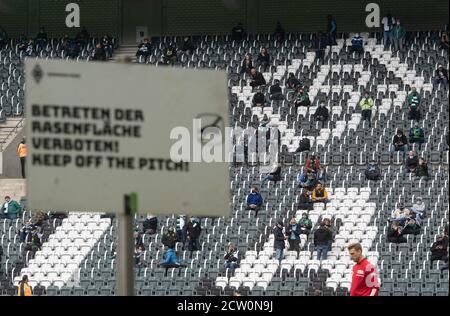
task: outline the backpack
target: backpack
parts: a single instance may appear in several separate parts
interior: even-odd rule
[[[299,146],[296,151],[296,152],[309,151],[311,148],[310,144],[310,140],[308,138],[304,138],[300,141]]]

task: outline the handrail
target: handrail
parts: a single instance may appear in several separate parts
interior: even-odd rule
[[[12,134],[16,133],[19,128],[23,127],[24,123],[24,117],[22,117],[15,127],[9,127],[11,130],[7,135],[6,137],[3,137],[3,139],[0,139],[0,152],[4,150],[3,146]],[[2,128],[1,126],[0,129]],[[5,128],[7,127],[2,127]]]

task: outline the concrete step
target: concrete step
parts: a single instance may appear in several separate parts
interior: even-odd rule
[[[26,196],[26,184],[24,179],[0,179],[0,203],[2,202],[5,196],[9,196],[13,199],[20,202],[20,198]]]

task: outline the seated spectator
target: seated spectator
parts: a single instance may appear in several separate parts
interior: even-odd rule
[[[285,233],[287,237],[289,244],[289,251],[295,251],[298,253],[300,250],[300,225],[297,224],[297,221],[294,214],[294,217],[292,217],[288,226]]]
[[[106,53],[106,58],[111,58],[113,53],[113,43],[111,38],[106,34],[104,34],[101,40],[101,43]]]
[[[317,181],[319,181],[321,183],[325,183],[327,179],[326,174],[326,173],[325,169],[321,168],[320,164],[315,171]]]
[[[242,22],[239,22],[237,25],[232,28],[232,40],[239,41],[241,41],[246,35],[245,29],[244,28]]]
[[[48,42],[47,32],[46,34],[44,27],[41,27],[37,35],[35,40],[37,48],[40,49],[44,49]]]
[[[324,187],[323,187],[321,183],[318,183],[316,187],[312,192],[312,202],[315,203],[324,203],[324,209],[326,209],[326,207],[328,200],[328,194]]]
[[[406,154],[406,153],[408,150],[408,142],[406,137],[401,129],[398,129],[396,134],[393,139],[394,150],[397,151],[403,151],[403,158],[405,158]]]
[[[33,292],[32,288],[28,283],[28,277],[27,275],[23,275],[18,287],[18,288],[17,296],[33,296]]]
[[[443,236],[442,235],[437,237],[435,242],[432,244],[431,249],[431,254],[430,263],[432,267],[433,261],[440,260],[445,260],[448,256],[448,237],[447,239]]]
[[[437,69],[436,70],[435,74],[434,83],[435,85],[442,84],[445,86],[448,85],[448,73],[447,69],[444,68],[442,64],[439,64]]]
[[[27,44],[28,40],[26,36],[23,33],[19,36],[18,41],[18,50],[21,51],[25,51]]]
[[[143,42],[138,45],[138,50],[136,53],[136,57],[139,59],[140,56],[143,56],[144,60],[144,62],[147,62],[147,60],[151,55],[152,48],[148,38],[144,38]]]
[[[5,196],[5,201],[0,208],[1,212],[0,211],[1,218],[4,218],[12,220],[17,219],[20,215],[22,208],[17,201],[11,199],[10,196]]]
[[[394,50],[394,52],[401,51],[402,51],[406,36],[406,32],[402,25],[401,24],[399,19],[396,19],[396,23],[391,30],[390,36],[393,44]]]
[[[71,39],[67,37],[65,40],[64,48],[66,52],[68,57],[74,59],[78,57],[81,50],[80,48],[80,44],[74,40]]]
[[[310,158],[307,159],[305,164],[305,168],[307,172],[317,172],[317,170],[319,170],[321,166],[320,163],[320,161],[317,157],[316,159],[315,153],[312,153]]]
[[[361,108],[362,119],[365,121],[367,120],[369,125],[369,128],[371,128],[371,124],[372,110],[374,103],[373,99],[370,96],[368,91],[365,91],[364,95],[359,104]]]
[[[76,42],[81,46],[82,46],[86,45],[89,41],[90,37],[90,35],[86,28],[87,27],[82,27],[82,30],[78,33],[77,34],[75,38]]]
[[[139,229],[135,229],[133,233],[133,237],[135,241],[135,248],[140,247],[141,247],[145,248],[143,242],[142,234],[137,230]]]
[[[242,65],[240,73],[241,75],[246,73],[246,74],[250,75],[253,68],[252,56],[250,54],[246,54],[244,59],[242,63]]]
[[[317,59],[322,61],[324,57],[326,47],[328,46],[328,40],[327,35],[322,32],[318,32],[315,38],[314,45],[315,46],[313,46],[316,52],[316,55]]]
[[[275,255],[274,259],[278,260],[280,265],[283,258],[283,254],[285,246],[285,241],[288,237],[283,234],[283,229],[284,225],[283,221],[281,219],[277,221],[277,223],[272,232],[274,235],[274,245]]]
[[[314,232],[314,245],[317,252],[317,260],[326,260],[327,258],[327,254],[329,249],[329,245],[332,240],[332,232],[326,226],[325,228],[325,223],[326,222],[322,221],[319,228]]]
[[[182,248],[183,252],[184,250],[186,239],[187,232],[186,231],[187,228],[186,223],[186,219],[185,215],[180,215],[177,217],[176,224],[176,228],[177,240],[182,243]]]
[[[426,160],[422,157],[420,157],[418,161],[418,165],[416,169],[415,168],[415,173],[416,177],[422,180],[428,181],[429,178],[428,167]]]
[[[297,152],[309,151],[311,150],[310,139],[304,136],[303,137],[299,142],[299,146],[296,151]]]
[[[260,53],[258,54],[257,61],[258,63],[262,68],[265,73],[270,65],[270,55],[269,55],[266,47],[262,47]]]
[[[152,235],[156,234],[158,224],[158,220],[156,216],[151,215],[147,215],[147,216],[143,223],[143,230],[144,234],[147,234]]]
[[[238,263],[238,257],[239,251],[235,249],[234,245],[230,242],[229,242],[227,246],[227,249],[224,256],[225,264],[224,262],[224,267],[227,269],[233,270],[237,268],[239,266]]]
[[[363,42],[364,41],[363,39],[358,32],[353,37],[351,41],[352,47],[351,45],[350,52],[364,53]]]
[[[199,238],[201,234],[201,227],[199,219],[193,217],[188,221],[186,231],[186,239],[188,242],[188,247],[189,251],[193,252],[194,251],[200,250],[200,247]]]
[[[422,145],[425,141],[424,131],[423,128],[421,128],[417,122],[416,122],[409,132],[409,141],[411,144],[416,143],[420,144],[419,145],[419,150],[421,150],[421,147]]]
[[[294,101],[294,105],[297,107],[302,106],[310,106],[311,104],[308,92],[302,87],[298,87],[298,89],[295,102]]]
[[[443,32],[441,38],[440,46],[439,47],[448,51],[449,49],[449,37],[448,32]]]
[[[95,49],[93,53],[92,60],[101,61],[106,61],[106,52],[102,44],[98,43],[97,42]]]
[[[164,260],[160,262],[160,266],[167,269],[172,268],[176,268],[183,267],[186,265],[181,264],[178,258],[174,249],[172,248],[168,248],[164,257]]]
[[[365,171],[365,175],[367,180],[370,180],[375,181],[380,180],[381,176],[381,171],[376,162],[372,160],[368,165]]]
[[[266,83],[266,82],[262,74],[263,73],[257,72],[255,68],[252,68],[251,71],[251,77],[250,86],[255,87],[263,85],[267,84]]]
[[[412,90],[410,94],[408,94],[407,99],[407,103],[409,107],[408,118],[410,120],[415,120],[419,122],[421,118],[421,106],[420,108],[421,97],[419,93],[417,91],[415,87],[412,87]]]
[[[262,179],[261,185],[267,180],[276,182],[281,180],[281,164],[280,164],[276,162],[273,165],[271,170],[269,174],[265,175],[267,176]]]
[[[162,244],[167,247],[170,248],[175,248],[176,243],[178,240],[177,241],[177,236],[173,227],[169,227],[167,233],[163,235],[162,240]]]
[[[189,55],[195,50],[195,46],[194,45],[190,39],[191,38],[187,37],[188,36],[184,37],[183,42],[181,47],[181,51],[182,51]]]
[[[169,45],[164,56],[164,63],[174,65],[177,61],[177,50],[174,46],[170,45]]]
[[[285,31],[280,22],[281,21],[277,21],[277,22],[274,34],[275,40],[280,41],[284,40],[285,35]]]
[[[300,234],[303,234],[308,236],[310,234],[312,227],[312,221],[309,219],[308,214],[309,213],[303,212],[302,215],[301,219],[298,222],[299,227],[300,225]],[[306,193],[307,195],[307,192]]]
[[[402,235],[402,230],[398,222],[394,220],[391,224],[387,233],[387,241],[393,243],[405,243],[407,242],[406,238]]]
[[[28,57],[36,55],[35,54],[35,44],[33,39],[31,38],[29,38],[28,42],[25,47],[24,52],[25,50],[25,56],[29,56]]]
[[[254,95],[252,101],[253,106],[257,106],[264,107],[265,103],[265,95],[260,91],[262,90],[258,88],[256,93]]]
[[[142,268],[144,265],[144,251],[142,247],[140,246],[135,247],[134,256],[135,270],[137,270],[137,274],[139,277]]]
[[[290,72],[292,73],[289,73],[288,78],[285,85],[287,91],[297,91],[297,88],[301,85],[300,81],[296,78],[294,73]]]
[[[317,122],[318,121],[322,122],[322,128],[324,128],[325,124],[329,117],[329,110],[326,108],[324,103],[320,103],[314,114],[314,118]]]
[[[416,235],[420,234],[420,227],[415,220],[415,219],[412,218],[408,218],[405,226],[402,231],[402,235],[404,235],[411,234]]]
[[[284,98],[284,96],[282,92],[282,88],[280,87],[280,83],[278,79],[276,79],[275,78],[274,83],[269,89],[270,100],[283,100]]]
[[[4,48],[9,42],[9,37],[7,33],[4,29],[4,28],[0,26],[0,50]]]
[[[401,226],[403,226],[410,215],[410,213],[409,209],[405,208],[404,203],[399,203],[398,205],[398,209],[395,209],[391,214],[391,219],[398,222]]]
[[[250,194],[247,197],[247,205],[246,210],[254,210],[255,212],[255,217],[257,217],[258,213],[261,208],[263,203],[263,199],[256,186],[252,186]]]
[[[31,217],[19,231],[20,242],[25,243],[26,243],[32,240],[28,239],[27,240],[27,236],[31,236],[30,234],[32,233],[33,229],[35,226],[32,222]]]
[[[417,197],[416,201],[413,205],[411,209],[411,212],[414,216],[414,218],[419,225],[421,225],[421,221],[426,217],[426,213],[425,204],[422,199],[421,197]]]
[[[316,178],[315,173],[311,172],[307,172],[309,173],[303,173],[298,175],[297,178],[298,188],[302,188],[308,190],[308,191],[312,191],[316,186],[318,182]]]
[[[406,173],[414,173],[418,165],[418,157],[415,153],[414,151],[410,151],[408,156],[406,160],[406,170],[405,168]]]

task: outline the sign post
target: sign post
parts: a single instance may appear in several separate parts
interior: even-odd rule
[[[165,67],[146,67],[120,63],[86,63],[29,59],[25,63],[27,87],[26,91],[28,156],[27,163],[27,197],[30,209],[75,212],[101,212],[118,213],[118,295],[132,295],[134,291],[133,279],[134,251],[132,233],[135,214],[167,215],[177,213],[189,215],[220,217],[229,215],[230,194],[226,127],[228,123],[228,102],[227,79],[225,72],[201,70],[188,70]]]

